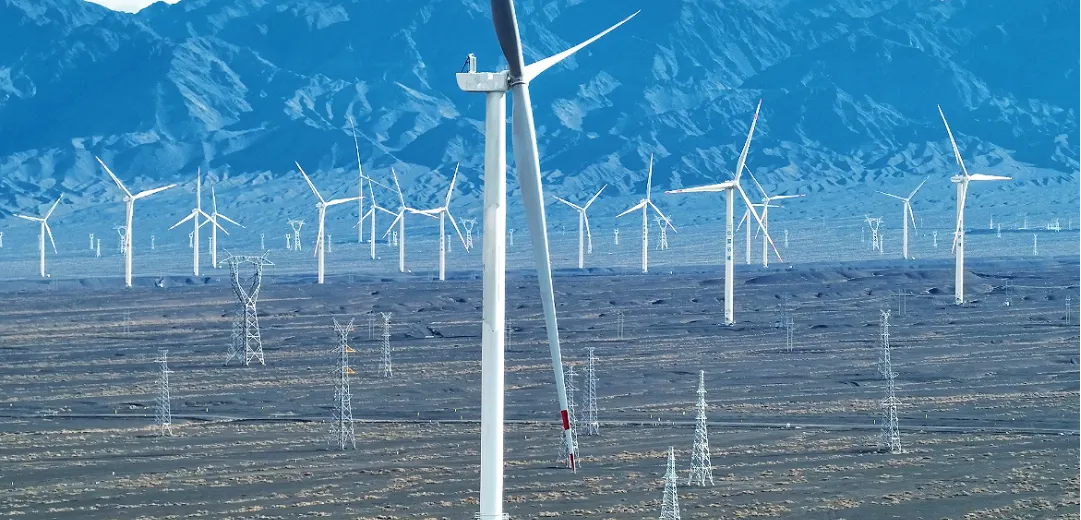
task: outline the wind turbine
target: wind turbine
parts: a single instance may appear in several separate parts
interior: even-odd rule
[[[734,323],[734,262],[733,258],[734,240],[734,196],[737,191],[748,208],[747,212],[752,215],[760,224],[763,220],[757,212],[739,183],[744,167],[760,109],[761,101],[759,102],[743,148],[738,159],[733,179],[717,184],[672,190],[665,192],[670,194],[724,192],[725,196],[725,291],[724,295],[725,309],[725,324],[730,325]],[[765,236],[772,246],[772,241],[767,232]],[[781,255],[774,248],[779,260]]]
[[[771,239],[767,240],[768,234],[768,209],[771,207],[781,207],[781,206],[770,204],[775,201],[781,200],[805,197],[805,194],[798,194],[769,196],[748,169],[748,174],[763,196],[762,203],[757,207],[762,207],[762,214],[759,223],[759,229],[763,231],[764,235],[762,243],[762,249],[763,267],[768,267],[768,246],[773,245]],[[757,230],[755,235],[757,238]]]
[[[434,215],[426,213],[406,205],[402,191],[395,172],[392,167],[392,175],[400,203],[400,207],[395,219],[383,236],[390,234],[396,224],[398,225],[399,268],[400,272],[405,273],[405,234],[404,217],[406,213],[414,213],[436,218]]]
[[[124,194],[124,201],[126,205],[125,247],[125,283],[126,287],[132,287],[132,260],[133,256],[132,227],[134,205],[135,201],[166,190],[176,186],[175,183],[166,186],[143,191],[133,195],[121,182],[117,177],[99,157],[95,156],[97,160]]]
[[[964,303],[963,288],[964,248],[964,210],[969,181],[1001,181],[1012,180],[1012,177],[981,174],[968,174],[947,121],[940,106],[937,106],[947,131],[955,158],[962,174],[951,177],[951,182],[957,184],[957,203],[956,224],[953,245],[953,250],[955,257],[955,304],[960,305]]]
[[[646,196],[639,203],[616,216],[619,218],[637,210],[641,210],[642,214],[642,273],[648,273],[648,209],[651,208],[663,219],[667,226],[676,231],[676,229],[669,220],[652,202],[650,198],[652,175],[653,154],[651,154],[647,179],[647,185]]]
[[[297,161],[295,162],[300,172],[313,192],[320,201],[315,204],[318,211],[318,228],[315,254],[318,258],[317,277],[317,284],[324,284],[324,272],[325,250],[324,235],[326,208],[357,200],[357,197],[334,199],[328,202],[323,198]]]
[[[384,185],[376,182],[369,177],[363,177],[368,181],[369,195],[371,206],[368,212],[370,220],[370,233],[369,237],[370,251],[370,255],[373,260],[376,258],[376,216],[378,210],[393,216],[397,214],[378,205],[376,198],[374,196],[373,184],[378,184],[383,187],[389,189]],[[361,221],[357,223],[361,226]]]
[[[903,212],[902,219],[903,223],[902,248],[904,259],[909,259],[908,248],[908,237],[909,233],[908,228],[909,220],[911,220],[913,228],[917,228],[911,205],[911,200],[921,187],[923,186],[927,179],[925,179],[912,191],[908,197],[903,197],[880,191],[876,191],[882,194],[902,201],[903,205]]]
[[[200,272],[200,250],[199,229],[202,225],[199,219],[200,215],[205,219],[203,223],[211,221],[211,216],[206,214],[201,208],[201,169],[197,171],[196,194],[196,205],[187,216],[169,228],[171,230],[190,220],[193,220],[192,244],[193,256],[193,276],[199,276]],[[214,225],[220,227],[215,221]]]
[[[450,183],[444,205],[433,209],[420,211],[419,213],[434,217],[438,215],[440,230],[439,280],[445,280],[445,262],[446,244],[445,221],[448,216],[461,241],[464,248],[466,243],[464,238],[455,220],[449,210],[449,205],[455,184],[458,171],[458,165],[456,165],[455,170]]]
[[[555,197],[556,200],[574,209],[578,212],[578,269],[584,269],[585,239],[588,238],[590,252],[592,248],[591,234],[587,215],[587,211],[591,204],[596,200],[606,187],[608,185],[604,185],[584,206],[579,206],[559,197]]]
[[[514,100],[512,134],[516,168],[532,244],[552,361],[565,445],[570,456],[569,464],[575,467],[560,349],[553,291],[539,157],[528,83],[541,73],[629,20],[633,15],[579,45],[527,66],[524,62],[517,20],[512,0],[491,0],[494,28],[510,70],[495,73],[476,73],[475,56],[468,56],[468,72],[456,75],[461,90],[486,93],[483,266],[482,383],[480,518],[489,519],[503,518],[503,421],[506,236],[506,92],[510,91]]]
[[[205,225],[208,223],[213,223],[211,230],[211,248],[212,264],[215,268],[218,267],[217,258],[217,234],[218,228],[228,236],[230,234],[222,227],[218,221],[219,218],[223,220],[239,227],[244,228],[244,226],[224,215],[218,212],[216,202],[216,195],[215,188],[212,184],[211,188],[212,194],[212,212],[207,220],[200,225]]]
[[[45,260],[45,237],[47,233],[55,255],[57,252],[53,236],[49,227],[47,221],[63,198],[63,193],[50,208],[43,217],[32,217],[15,213],[15,217],[34,222],[40,223],[39,242],[40,264],[40,275],[42,278],[46,277]]]

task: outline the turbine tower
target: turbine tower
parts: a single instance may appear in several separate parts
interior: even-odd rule
[[[350,444],[355,450],[356,441],[351,404],[351,394],[349,376],[355,374],[349,363],[349,354],[356,351],[348,345],[350,333],[354,331],[354,320],[350,320],[346,325],[342,325],[335,319],[333,323],[338,339],[338,345],[335,352],[339,354],[336,372],[336,383],[334,397],[334,407],[331,430],[331,443],[337,446],[339,450],[345,450]]]
[[[458,165],[456,165],[455,170],[450,183],[444,205],[439,207],[428,210],[421,211],[419,213],[434,217],[438,215],[440,233],[439,272],[439,280],[445,280],[445,257],[447,248],[446,239],[445,221],[448,217],[465,248],[466,240],[462,234],[453,216],[449,210],[449,206],[458,173]]]
[[[43,217],[32,217],[19,214],[13,215],[19,218],[34,222],[38,222],[40,225],[39,237],[40,273],[41,278],[46,278],[45,257],[45,238],[47,234],[55,254],[57,253],[54,239],[47,221],[63,198],[62,194],[53,204]]]
[[[168,229],[171,230],[192,219],[193,223],[193,231],[189,235],[190,242],[193,252],[193,276],[200,276],[200,248],[196,246],[199,242],[200,215],[208,222],[212,218],[201,209],[201,169],[197,170],[196,191],[196,205],[188,215]],[[217,226],[216,221],[213,225]]]
[[[951,181],[957,185],[957,199],[956,222],[953,245],[953,252],[955,256],[955,304],[960,305],[964,303],[963,285],[964,255],[964,207],[968,189],[969,181],[1001,181],[1012,180],[1012,177],[982,174],[968,174],[947,121],[940,106],[939,111],[947,131],[955,158],[962,174],[951,177]]]
[[[397,235],[397,246],[399,249],[399,272],[405,273],[405,254],[406,250],[405,243],[405,222],[404,217],[406,213],[410,213],[419,214],[435,218],[434,215],[422,212],[414,208],[407,206],[397,178],[396,173],[392,168],[392,176],[394,181],[400,204],[399,210],[394,220],[383,237],[389,235],[396,225],[398,226]]]
[[[769,196],[753,175],[748,170],[748,174],[751,178],[753,182],[762,194],[763,198],[759,207],[762,207],[762,211],[761,218],[759,222],[759,231],[768,232],[768,209],[771,207],[780,207],[782,206],[770,204],[774,201],[788,199],[804,197],[806,194],[798,194]],[[772,240],[767,240],[764,234],[762,245],[762,249],[763,267],[768,267],[768,245],[772,245]]]
[[[297,161],[296,166],[315,195],[319,199],[315,206],[318,210],[318,226],[315,255],[317,256],[317,284],[324,284],[325,240],[325,219],[327,207],[338,205],[357,200],[357,197],[340,198],[327,201],[323,198]]]
[[[927,180],[925,179],[912,191],[908,197],[903,197],[880,191],[877,192],[895,199],[901,200],[903,204],[902,227],[902,247],[903,259],[910,259],[908,252],[909,219],[911,220],[913,228],[916,229],[916,224],[910,201]]]
[[[588,238],[588,250],[592,252],[592,242],[590,229],[588,220],[587,211],[591,205],[599,196],[603,192],[607,185],[604,185],[593,197],[588,200],[584,206],[579,206],[559,197],[555,197],[556,200],[574,209],[578,212],[578,268],[583,270],[585,252],[587,248],[585,242]]]
[[[167,359],[167,350],[159,350],[159,356],[155,361],[160,365],[160,373],[157,385],[158,390],[155,401],[155,427],[161,436],[171,436],[172,432],[171,428],[172,420],[169,375],[172,371],[168,368]]]
[[[491,0],[493,24],[509,70],[493,73],[476,73],[476,58],[471,54],[467,59],[467,72],[456,75],[461,90],[486,93],[483,240],[482,382],[481,431],[481,472],[479,518],[487,520],[503,519],[503,425],[506,237],[506,92],[510,91],[514,100],[512,131],[515,162],[535,260],[549,346],[552,356],[554,376],[564,433],[564,443],[570,443],[566,394],[563,376],[541,181],[541,172],[528,83],[544,71],[627,21],[629,17],[581,44],[528,66],[524,64],[516,14],[511,0]]]
[[[707,409],[705,397],[706,393],[704,381],[704,371],[700,371],[699,377],[696,425],[692,454],[690,474],[688,484],[692,485],[705,486],[708,481],[710,485],[714,485],[708,440]]]
[[[665,477],[665,485],[660,516],[660,520],[680,520],[680,511],[678,497],[678,476],[676,472],[674,452],[674,448],[670,447],[668,451],[667,467]]]
[[[744,169],[754,131],[761,105],[759,101],[743,148],[738,158],[733,179],[722,183],[667,191],[667,194],[725,192],[725,287],[724,291],[725,313],[725,324],[730,325],[734,323],[734,221],[734,197],[737,191],[747,207],[747,213],[753,216],[761,226],[763,220],[759,215],[739,182]],[[750,244],[750,226],[748,226],[746,243]],[[772,246],[772,240],[767,231],[763,234]],[[748,244],[747,263],[750,264],[750,250]],[[774,245],[774,250],[780,260],[781,256]]]
[[[122,238],[122,242],[125,256],[125,283],[126,287],[132,287],[132,258],[133,254],[132,233],[133,214],[135,201],[166,190],[176,186],[176,184],[171,184],[166,186],[143,191],[133,195],[100,158],[95,156],[97,160],[124,194],[124,201],[126,205],[126,224]]]
[[[619,218],[637,210],[641,210],[642,220],[642,273],[648,273],[648,209],[651,208],[662,218],[668,226],[675,230],[670,221],[652,202],[650,197],[652,178],[653,155],[651,153],[647,176],[647,188],[645,198],[641,199],[639,203],[619,214],[616,218]]]

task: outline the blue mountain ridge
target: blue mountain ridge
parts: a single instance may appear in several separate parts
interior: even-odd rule
[[[567,48],[640,8],[642,15],[536,80],[532,89],[547,193],[576,199],[610,185],[598,207],[618,212],[642,196],[650,154],[655,155],[654,199],[664,208],[687,207],[697,219],[718,217],[716,198],[660,196],[661,190],[728,179],[758,99],[764,105],[748,161],[750,170],[772,192],[810,194],[790,207],[803,216],[863,213],[870,204],[897,210],[889,201],[868,202],[875,188],[905,194],[925,177],[932,177],[918,202],[945,214],[952,210],[953,191],[947,179],[957,171],[935,104],[943,105],[969,170],[1014,175],[1015,182],[982,186],[968,204],[1022,213],[1078,205],[1078,3],[1061,0],[639,0],[524,0],[517,2],[527,62]],[[133,16],[79,0],[0,0],[0,218],[42,206],[64,192],[68,210],[122,210],[116,189],[92,157],[99,154],[133,190],[169,182],[186,183],[148,210],[169,218],[188,212],[195,168],[213,172],[224,207],[273,219],[315,202],[292,165],[298,160],[327,197],[355,192],[356,159],[348,117],[355,119],[366,172],[387,182],[394,167],[413,206],[435,206],[444,195],[455,162],[462,168],[454,204],[464,214],[479,212],[483,145],[483,96],[458,91],[454,78],[468,52],[477,53],[480,71],[504,66],[484,0],[190,0],[152,5]],[[510,199],[513,211],[518,201],[512,174]]]

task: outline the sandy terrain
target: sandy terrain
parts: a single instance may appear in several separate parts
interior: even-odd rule
[[[576,476],[557,464],[556,408],[534,279],[520,272],[508,277],[508,314],[513,330],[507,352],[507,511],[515,518],[570,516],[622,519],[655,517],[659,510],[666,448],[674,445],[684,476],[690,460],[697,370],[706,370],[715,487],[679,489],[684,518],[901,519],[1078,518],[1078,261],[1044,257],[1009,263],[971,260],[967,288],[972,304],[952,306],[952,266],[941,260],[802,265],[794,268],[737,268],[736,327],[721,327],[723,275],[719,268],[667,269],[664,275],[558,273],[556,286],[566,362],[580,364],[587,346],[598,347],[602,435],[579,438],[584,464]],[[195,282],[169,277],[163,290],[144,280],[130,291],[91,278],[0,284],[0,517],[77,519],[150,518],[470,518],[476,511],[478,464],[480,285],[470,272],[441,284],[414,277],[331,276],[323,287],[311,285],[308,277],[278,276],[267,279],[260,307],[267,367],[223,366],[234,296],[221,276]],[[353,396],[359,449],[338,453],[327,446],[335,318],[356,317]],[[893,307],[891,332],[905,454],[891,455],[874,451],[883,385],[876,368],[879,308]],[[176,436],[161,439],[150,432],[157,349],[169,348]],[[378,378],[377,339],[369,339],[366,312],[393,311],[394,379]],[[788,351],[783,330],[773,327],[784,304],[795,322],[795,347]],[[623,341],[616,338],[614,312],[622,308],[628,317]],[[891,293],[902,288],[910,293],[903,314]],[[1074,312],[1068,325],[1064,298],[1073,295]],[[1002,276],[1011,275],[1008,308]]]

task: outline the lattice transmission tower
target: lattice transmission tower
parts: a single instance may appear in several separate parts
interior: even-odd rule
[[[382,350],[381,370],[383,377],[389,378],[392,377],[392,367],[390,345],[390,335],[391,326],[390,321],[392,312],[381,313],[383,319]]]
[[[680,520],[680,512],[677,485],[678,477],[676,472],[674,452],[674,448],[670,447],[668,451],[667,467],[665,477],[665,485],[660,516],[660,520]]]
[[[880,371],[886,382],[886,396],[882,402],[882,415],[883,423],[879,438],[879,447],[894,454],[901,453],[901,447],[898,428],[897,406],[898,402],[895,393],[895,374],[892,367],[889,327],[890,310],[882,310],[881,315],[881,339],[882,349],[880,363]]]
[[[702,486],[714,484],[708,439],[708,435],[706,393],[704,379],[704,371],[700,371],[697,393],[698,397],[697,403],[696,426],[692,453],[690,474],[688,484]]]
[[[157,393],[155,401],[155,428],[161,436],[172,436],[172,430],[171,395],[170,390],[169,375],[172,371],[168,368],[167,359],[167,350],[160,350],[159,355],[155,362],[159,364],[160,369],[160,373],[157,384]]]
[[[288,223],[292,230],[292,235],[291,246],[292,250],[298,251],[302,251],[301,238],[301,230],[304,224],[304,220],[290,219]],[[289,246],[289,240],[287,235],[287,249]]]
[[[585,409],[584,421],[586,426],[585,431],[585,435],[599,435],[599,424],[596,389],[597,385],[595,347],[587,347],[586,375],[587,381]]]
[[[265,365],[257,309],[257,302],[261,288],[263,267],[275,265],[267,259],[269,252],[259,256],[243,256],[231,255],[220,262],[229,264],[233,289],[238,301],[237,317],[239,321],[239,332],[230,348],[225,364],[227,364],[234,358],[239,358],[246,367],[253,360],[257,360],[260,365]],[[240,268],[242,264],[252,264],[256,271],[248,278],[242,279],[240,275]]]
[[[335,352],[339,354],[337,361],[333,413],[330,438],[330,442],[341,450],[345,450],[349,446],[356,449],[356,442],[351,403],[352,394],[351,393],[349,377],[355,373],[349,363],[349,354],[356,351],[348,345],[349,336],[355,329],[353,319],[343,326],[335,318],[334,329],[338,338],[338,345]]]

